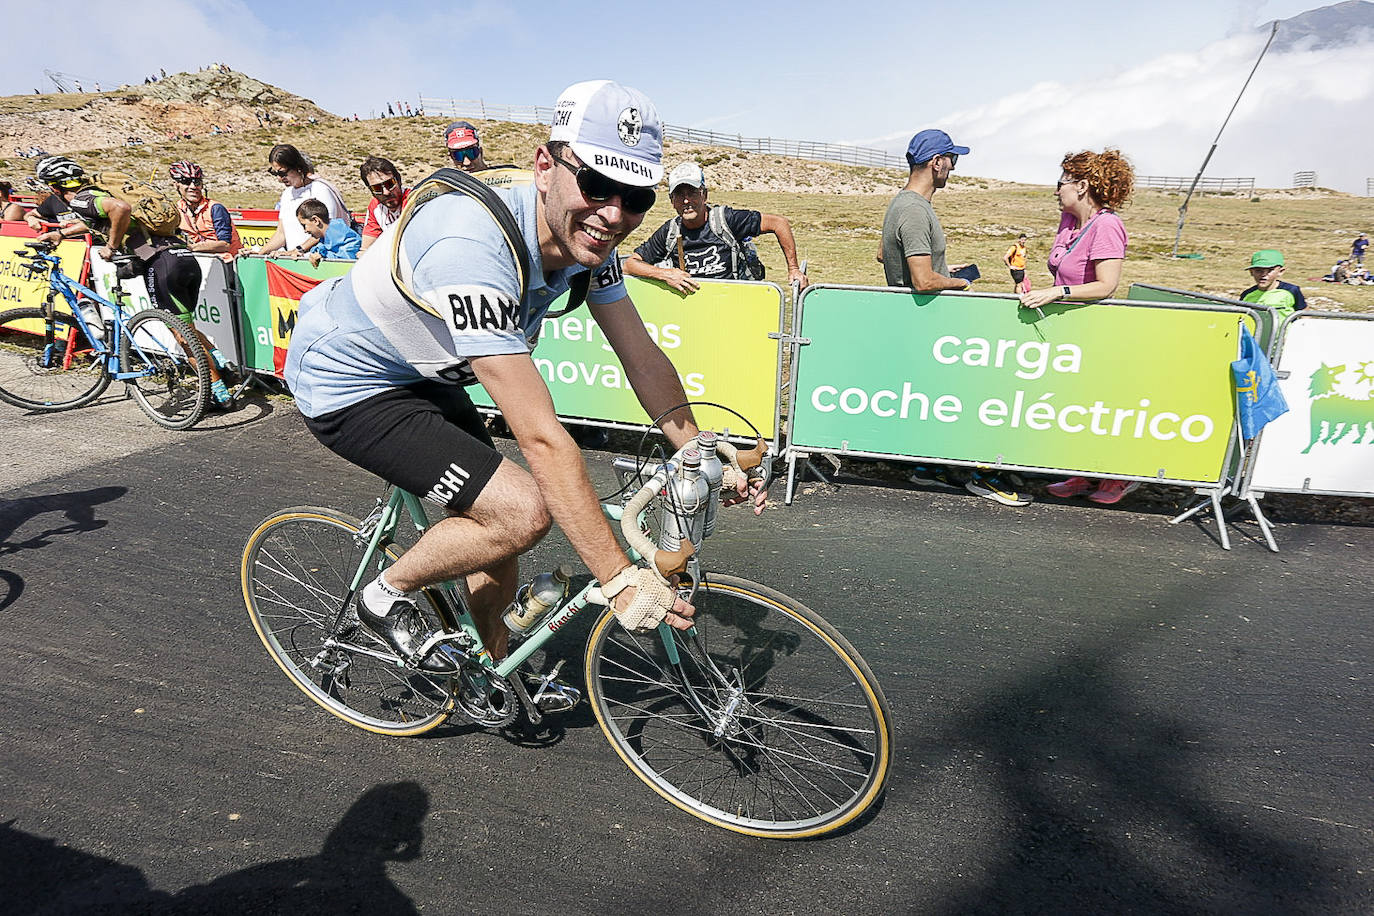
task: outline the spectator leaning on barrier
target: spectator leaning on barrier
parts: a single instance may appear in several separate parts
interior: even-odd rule
[[[315,244],[308,255],[313,267],[317,266],[325,258],[337,260],[355,260],[360,249],[361,237],[343,218],[330,218],[328,207],[320,200],[308,199],[301,202],[296,211],[296,216],[304,232],[314,240]]]
[[[469,122],[461,120],[452,123],[445,129],[445,141],[450,156],[457,167],[465,171],[473,172],[487,169],[479,136],[475,127]]]
[[[11,199],[12,184],[7,181],[0,180],[0,219],[11,221],[18,221],[24,219],[25,213],[24,207],[17,201]]]
[[[218,254],[223,260],[232,261],[243,246],[226,206],[205,196],[203,169],[190,160],[182,160],[170,165],[169,173],[177,188],[179,197],[177,207],[181,217],[181,231],[186,237],[190,251]]]
[[[955,145],[947,132],[928,128],[916,134],[910,141],[906,155],[910,170],[908,182],[889,205],[884,218],[880,256],[888,286],[910,288],[919,292],[970,289],[973,281],[949,276],[944,232],[932,205],[934,193],[945,186],[961,155],[968,154],[969,148]]]
[[[390,160],[376,156],[370,156],[360,165],[360,177],[372,196],[367,208],[367,216],[361,232],[362,239],[360,251],[365,251],[380,236],[383,229],[397,220],[410,194],[410,189],[404,186],[399,170]]]
[[[294,216],[301,201],[314,198],[325,203],[329,210],[330,218],[350,219],[350,215],[338,190],[330,183],[314,175],[310,160],[290,144],[276,144],[269,153],[269,173],[284,185],[278,207],[278,228],[271,238],[261,246],[251,249],[250,253],[266,254],[285,248],[295,253],[305,253],[317,241],[304,233]]]
[[[1020,295],[1021,307],[1037,309],[1057,301],[1091,301],[1112,297],[1120,283],[1128,241],[1126,229],[1115,211],[1125,205],[1133,192],[1134,174],[1131,165],[1119,151],[1109,148],[1100,153],[1087,151],[1066,155],[1060,164],[1062,170],[1054,195],[1062,215],[1047,264],[1056,285]],[[1115,504],[1139,486],[1138,482],[1113,479],[1098,480],[1076,475],[1046,488],[1053,497],[1085,496],[1098,504]]]
[[[1258,250],[1252,255],[1248,271],[1255,283],[1240,295],[1243,301],[1274,307],[1280,321],[1287,319],[1296,311],[1305,309],[1307,305],[1303,294],[1299,286],[1279,280],[1285,270],[1283,254],[1277,249]]]
[[[693,278],[762,280],[762,270],[750,240],[763,233],[775,234],[788,268],[788,280],[805,288],[809,281],[799,266],[794,238],[789,221],[784,217],[757,211],[710,205],[704,172],[696,162],[684,162],[675,167],[668,176],[671,203],[678,215],[666,222],[632,253],[623,264],[625,273],[642,278],[659,280],[684,293],[694,293],[699,286]]]

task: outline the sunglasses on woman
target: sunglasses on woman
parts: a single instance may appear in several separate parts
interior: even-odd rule
[[[555,155],[554,161],[573,172],[580,191],[588,200],[600,203],[619,195],[623,209],[633,214],[643,214],[653,207],[656,199],[656,192],[654,188],[633,186],[616,181],[584,165],[576,165]]]

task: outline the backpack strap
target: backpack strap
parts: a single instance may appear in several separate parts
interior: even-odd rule
[[[437,318],[442,318],[436,310],[411,290],[412,266],[402,262],[401,244],[404,228],[420,207],[429,201],[447,193],[458,193],[475,200],[486,209],[501,231],[510,250],[516,267],[520,290],[519,301],[523,302],[529,287],[530,254],[514,216],[501,197],[480,180],[456,168],[441,168],[413,188],[400,215],[392,242],[391,261],[392,282],[405,299],[417,308]]]
[[[660,267],[676,267],[685,270],[685,263],[683,259],[682,224],[681,217],[675,217],[668,221],[668,227],[664,242],[665,246],[665,257],[654,266]],[[678,254],[678,263],[673,262],[674,253]]]
[[[729,228],[724,215],[724,207],[719,205],[712,205],[708,212],[708,223],[713,233],[729,246],[731,259],[730,272],[731,279],[740,279],[739,273],[740,247],[739,243]]]

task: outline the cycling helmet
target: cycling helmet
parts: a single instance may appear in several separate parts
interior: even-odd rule
[[[36,168],[36,177],[47,185],[69,186],[78,182],[85,173],[84,169],[74,161],[64,156],[50,156],[38,161]]]
[[[174,181],[185,182],[196,180],[203,180],[204,175],[201,167],[190,160],[180,160],[172,164],[169,169],[170,176]]]

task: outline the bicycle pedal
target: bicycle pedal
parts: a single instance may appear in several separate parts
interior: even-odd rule
[[[571,710],[581,702],[582,696],[581,692],[575,688],[560,682],[551,682],[542,687],[532,699],[536,706],[544,713],[559,713]]]

